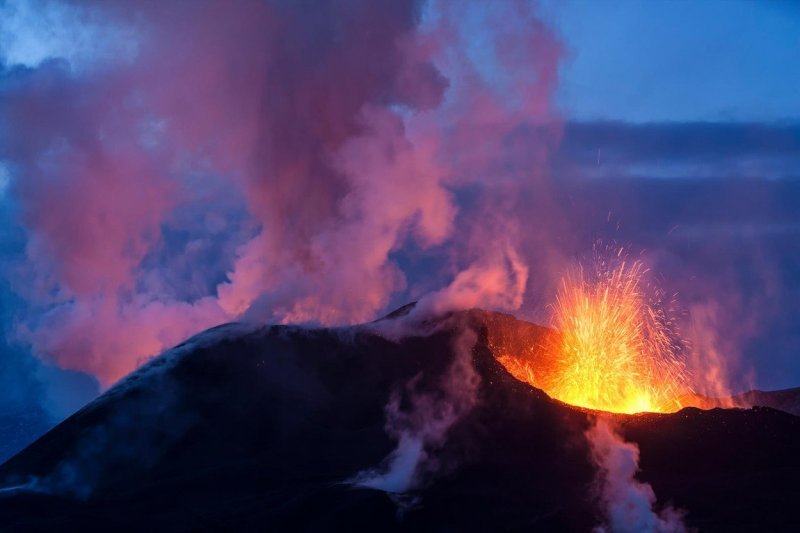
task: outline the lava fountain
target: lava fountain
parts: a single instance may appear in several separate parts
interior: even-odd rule
[[[591,270],[580,267],[563,278],[552,308],[552,324],[557,332],[546,338],[538,348],[542,355],[540,368],[511,355],[497,358],[516,378],[542,389],[552,397],[575,406],[618,413],[673,412],[685,406],[681,400],[691,394],[685,366],[680,357],[682,344],[661,292],[656,290],[644,281],[647,271],[641,261],[627,261],[620,251],[612,261],[596,260]]]

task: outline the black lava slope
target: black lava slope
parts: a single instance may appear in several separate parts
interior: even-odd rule
[[[550,399],[542,392],[512,378],[494,358],[490,346],[502,342],[532,342],[546,330],[505,315],[473,310],[426,323],[426,333],[398,335],[408,317],[399,312],[380,322],[352,328],[328,329],[230,324],[210,330],[153,360],[0,467],[0,527],[10,531],[87,529],[117,531],[180,530],[515,531],[589,531],[600,519],[591,488],[595,473],[584,434],[594,415]],[[800,417],[768,408],[745,410],[686,410],[670,415],[618,416],[621,433],[641,446],[641,480],[651,483],[659,500],[687,510],[686,524],[704,531],[800,530],[797,505],[800,500]],[[475,406],[449,429],[444,446],[430,451],[432,463],[440,466],[413,495],[419,503],[399,514],[396,499],[380,491],[354,487],[345,482],[359,472],[379,465],[397,444],[386,432],[386,406],[392,394],[413,380],[417,388],[436,394],[455,357],[458,338],[471,329],[478,337],[469,355],[480,379]]]

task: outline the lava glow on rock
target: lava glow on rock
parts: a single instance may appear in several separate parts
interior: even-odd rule
[[[542,340],[537,350],[542,354],[540,366],[510,354],[499,355],[498,359],[512,375],[543,390],[551,396],[566,403],[586,408],[618,413],[673,412],[685,406],[681,400],[691,394],[685,366],[679,356],[681,344],[674,324],[666,311],[660,293],[649,288],[643,281],[646,271],[641,262],[625,260],[619,252],[612,261],[598,260],[589,270],[581,267],[563,278],[552,309],[552,319],[556,332]]]

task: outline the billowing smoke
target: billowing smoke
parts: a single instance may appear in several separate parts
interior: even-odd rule
[[[445,444],[449,430],[476,404],[479,377],[472,364],[472,350],[478,337],[471,329],[465,329],[454,341],[452,362],[434,390],[426,390],[419,385],[423,375],[417,375],[400,390],[394,391],[386,408],[386,432],[398,442],[396,448],[378,468],[358,473],[350,482],[357,486],[381,490],[393,495],[401,495],[420,488],[441,472],[445,466],[438,463],[436,454]]]
[[[591,449],[592,459],[598,468],[597,481],[597,494],[605,520],[603,524],[595,528],[595,532],[628,533],[682,533],[688,531],[683,522],[683,513],[669,506],[656,511],[656,496],[651,486],[635,479],[639,466],[639,447],[634,443],[625,441],[617,434],[610,421],[604,418],[597,418],[594,424],[586,433]]]
[[[93,373],[106,387],[153,355],[206,327],[242,318],[289,323],[347,324],[371,319],[399,299],[412,299],[441,290],[430,304],[437,309],[459,306],[520,307],[528,278],[526,248],[538,238],[530,217],[539,212],[548,155],[561,133],[550,102],[562,49],[527,1],[484,3],[354,0],[345,2],[221,1],[143,3],[41,0],[3,3],[1,17],[17,39],[0,51],[0,160],[9,183],[7,192],[26,236],[24,252],[6,273],[28,306],[15,325],[16,336],[30,344],[36,354],[65,368]]]

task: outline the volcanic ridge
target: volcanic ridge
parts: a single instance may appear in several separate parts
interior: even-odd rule
[[[0,467],[0,526],[5,531],[94,529],[115,530],[257,530],[588,531],[606,520],[597,490],[597,468],[586,436],[599,414],[569,405],[514,377],[498,359],[504,353],[526,354],[536,369],[536,347],[551,331],[505,314],[472,309],[420,320],[411,304],[376,322],[345,328],[229,324],[210,329],[150,361]],[[707,531],[800,530],[796,504],[800,499],[800,446],[799,389],[771,393],[752,391],[736,399],[752,408],[687,408],[669,414],[603,414],[624,440],[639,446],[639,481],[649,484],[659,501],[681,511],[686,528]]]

